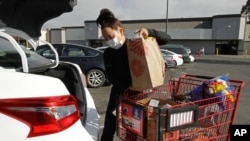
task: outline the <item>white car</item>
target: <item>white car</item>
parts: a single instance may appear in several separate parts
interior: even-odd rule
[[[47,59],[19,45],[12,36],[25,35],[25,34],[13,29],[1,29],[0,32],[0,84],[1,87],[0,92],[0,121],[1,125],[6,125],[0,127],[0,138],[10,141],[20,141],[18,140],[36,141],[61,140],[59,141],[84,140],[97,140],[99,127],[98,122],[99,117],[93,100],[86,86],[84,78],[85,78],[78,65],[66,62],[60,62]],[[22,36],[22,38],[32,41],[26,36]]]
[[[56,57],[56,60],[49,60],[39,55],[35,52],[25,47],[35,49],[39,45],[38,38],[40,35],[41,27],[46,21],[58,16],[65,12],[71,11],[77,0],[61,0],[59,5],[57,0],[46,1],[36,0],[29,1],[21,0],[0,0],[0,7],[1,11],[0,18],[0,125],[0,140],[9,141],[91,141],[98,140],[98,136],[99,126],[98,122],[99,116],[96,109],[94,101],[86,86],[86,80],[79,66],[75,64],[67,62],[62,62],[58,60],[58,54],[51,44],[44,42],[51,47]],[[20,40],[25,42],[26,46],[20,45]]]
[[[172,56],[177,65],[178,66],[183,65],[184,62],[183,59],[182,55],[175,53],[166,49],[162,49],[160,50],[169,56]]]
[[[191,62],[195,62],[195,57],[193,55],[189,55],[190,61]]]
[[[0,123],[6,125],[2,128],[0,127],[1,136],[4,136],[4,139],[12,141],[17,141],[16,137],[19,137],[19,140],[66,140],[81,140],[84,138],[91,140],[97,140],[99,127],[98,126],[98,120],[99,116],[96,110],[94,102],[86,86],[83,73],[81,71],[78,65],[66,62],[61,62],[49,60],[19,45],[9,33],[15,36],[26,34],[13,29],[3,29],[0,32],[0,66],[1,70],[0,77],[0,98],[1,104],[0,113]],[[21,36],[25,39],[29,39],[28,36]]]
[[[191,54],[191,49],[188,47],[183,47],[187,50],[188,54]]]

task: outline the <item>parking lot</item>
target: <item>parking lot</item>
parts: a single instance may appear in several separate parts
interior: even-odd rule
[[[217,76],[229,73],[229,78],[236,80],[243,80],[246,84],[243,89],[238,106],[236,118],[234,124],[250,124],[250,112],[248,109],[248,104],[250,101],[250,97],[248,93],[250,90],[250,72],[249,74],[250,66],[250,56],[226,56],[218,55],[220,56],[210,55],[205,55],[207,56],[196,57],[196,62],[192,63],[185,64],[180,67],[167,70],[167,74],[166,81],[168,81],[171,76],[178,77],[183,74],[186,73],[207,76]],[[106,107],[108,102],[110,90],[111,86],[104,87],[95,89],[90,87],[89,89],[95,101],[96,106],[98,111],[101,116],[99,122],[101,127],[103,125]]]

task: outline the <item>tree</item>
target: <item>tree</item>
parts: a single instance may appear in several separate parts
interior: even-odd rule
[[[242,14],[248,15],[250,12],[250,0],[247,0],[246,4],[242,6],[241,13]]]

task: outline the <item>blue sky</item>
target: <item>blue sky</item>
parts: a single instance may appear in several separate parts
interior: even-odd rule
[[[73,12],[65,13],[58,17],[49,21],[44,24],[43,29],[48,28],[59,28],[65,26],[84,26],[84,20],[95,20],[99,14],[100,9],[105,8],[109,8],[115,15],[118,19],[123,20],[129,20],[152,19],[166,19],[167,0],[77,0],[77,6],[75,6]],[[216,15],[235,14],[239,14],[243,5],[245,5],[247,0],[168,0],[169,3],[168,8],[168,18],[178,18],[201,17],[210,17]]]

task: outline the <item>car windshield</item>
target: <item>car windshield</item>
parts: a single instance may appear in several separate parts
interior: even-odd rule
[[[0,36],[0,66],[5,68],[22,69],[22,62],[20,54],[17,51],[9,41],[4,38],[1,38]],[[30,72],[45,69],[54,65],[53,61],[50,60],[45,58],[30,50],[23,46],[21,46],[25,53],[27,57],[29,69]]]

